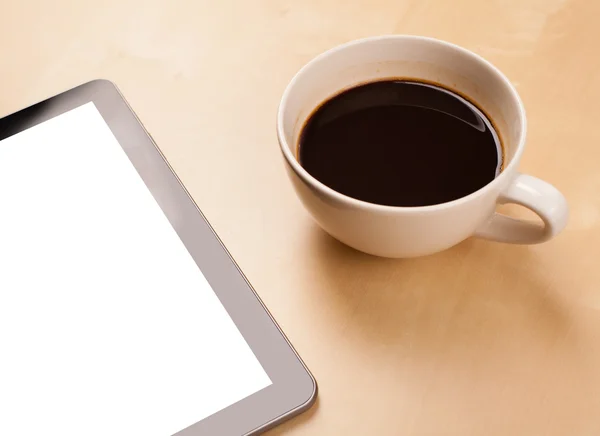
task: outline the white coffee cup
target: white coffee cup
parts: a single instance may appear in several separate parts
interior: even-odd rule
[[[426,37],[393,35],[367,38],[336,47],[316,57],[302,68],[289,83],[281,100],[277,118],[277,130],[279,142],[293,186],[304,205],[323,229],[338,240],[363,252],[386,257],[412,257],[430,254],[449,248],[471,236],[509,243],[532,244],[547,241],[556,235],[565,227],[568,216],[568,207],[564,196],[550,184],[535,177],[518,173],[518,167],[525,147],[526,119],[524,107],[514,87],[498,69],[478,55],[456,45]],[[391,78],[421,79],[439,84],[469,97],[491,117],[503,142],[505,159],[504,169],[495,179],[479,190],[459,199],[445,203],[421,207],[397,207],[374,204],[349,197],[330,188],[311,176],[297,161],[297,143],[305,121],[319,104],[343,90],[367,82]],[[514,203],[530,209],[541,218],[542,223],[514,218],[495,212],[497,204]],[[397,147],[404,146],[400,136]]]

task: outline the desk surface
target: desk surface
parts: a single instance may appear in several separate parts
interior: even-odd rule
[[[600,431],[600,134],[600,63],[598,55],[600,2],[591,0],[355,0],[162,1],[157,0],[55,1],[36,0],[5,3],[0,21],[0,114],[5,114],[95,77],[115,80],[320,383],[320,400],[310,412],[273,431],[271,435],[599,435]],[[386,260],[364,255],[342,246],[319,230],[297,200],[286,177],[275,134],[275,116],[279,98],[291,76],[312,57],[330,47],[355,38],[384,33],[422,34],[449,40],[481,54],[500,67],[516,85],[528,110],[529,136],[521,170],[551,181],[565,193],[572,209],[569,226],[559,238],[541,246],[508,246],[473,239],[439,255],[413,260]]]

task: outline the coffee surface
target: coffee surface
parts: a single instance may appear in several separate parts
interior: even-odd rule
[[[502,150],[500,141],[491,123],[476,106],[457,94],[440,87],[419,82],[388,80],[369,83],[347,90],[324,102],[308,119],[300,135],[298,155],[300,164],[314,177],[334,190],[353,198],[376,204],[407,207],[433,205],[448,202],[473,193],[494,179],[502,166]]]

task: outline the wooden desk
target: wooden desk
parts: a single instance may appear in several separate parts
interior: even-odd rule
[[[108,0],[104,1],[4,1],[0,19],[0,114],[6,114],[94,77],[115,80],[317,378],[320,386],[319,403],[308,413],[269,433],[273,435],[600,435],[600,59],[598,55],[600,2],[592,0],[402,0],[208,1]],[[275,116],[279,98],[292,75],[313,56],[332,46],[356,38],[389,32],[430,35],[463,45],[494,62],[516,85],[528,109],[529,135],[522,170],[551,181],[565,193],[572,209],[569,227],[558,239],[540,246],[507,246],[473,239],[439,255],[413,260],[384,260],[357,253],[327,237],[313,222],[297,200],[286,177],[275,134]]]

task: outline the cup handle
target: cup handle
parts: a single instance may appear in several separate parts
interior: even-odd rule
[[[537,214],[543,220],[543,225],[530,220],[516,219],[500,213],[496,213],[476,232],[475,236],[500,242],[520,244],[535,244],[544,242],[552,238],[562,231],[566,225],[568,218],[568,207],[565,197],[551,184],[530,175],[518,174],[500,196],[497,201],[500,204],[512,203],[524,206]]]

